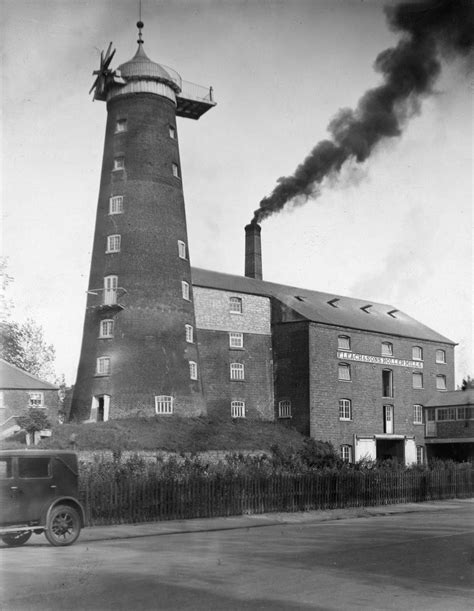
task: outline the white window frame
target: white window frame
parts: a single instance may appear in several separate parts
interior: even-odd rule
[[[186,281],[182,281],[181,283],[182,289],[182,296],[184,300],[190,301],[190,285]]]
[[[287,399],[285,399],[278,402],[278,417],[281,419],[285,419],[292,418],[292,410],[291,401]]]
[[[424,388],[423,375],[423,373],[419,372],[412,372],[412,388],[417,390],[422,389]],[[415,380],[419,380],[421,383],[421,385],[415,384]]]
[[[176,178],[180,179],[181,178],[179,166],[177,163],[173,162],[172,165],[172,175]]]
[[[242,314],[243,312],[243,301],[241,297],[233,296],[229,298],[229,312],[232,314]]]
[[[109,275],[104,277],[104,290],[103,301],[104,305],[113,305],[117,303],[118,283],[118,276],[114,275]]]
[[[5,400],[4,391],[2,390],[0,390],[0,409],[5,409]]]
[[[390,342],[382,342],[381,345],[381,355],[389,357],[393,356],[393,344]]]
[[[117,171],[122,170],[125,168],[125,160],[124,156],[118,156],[120,157],[115,157],[113,161],[114,161],[113,166],[113,171]]]
[[[186,324],[185,327],[185,334],[186,342],[190,343],[194,343],[194,330],[192,325]]]
[[[412,349],[412,359],[418,361],[423,361],[423,348],[420,346],[413,346]],[[417,351],[419,351],[419,355],[418,356]]]
[[[185,260],[187,259],[187,251],[186,244],[184,241],[178,240],[177,245],[178,243],[178,257]]]
[[[229,332],[229,347],[232,348],[243,348],[243,341],[244,337],[242,332]]]
[[[155,400],[155,414],[160,415],[173,415],[173,406],[174,400],[173,396],[164,395],[154,396]]]
[[[110,375],[111,371],[111,358],[108,356],[102,356],[97,358],[96,363],[96,374],[99,375],[106,376]]]
[[[346,363],[338,363],[338,380],[341,381],[348,382],[352,381],[351,371],[351,367],[350,364]],[[348,377],[341,375],[343,371],[348,372]]]
[[[351,399],[343,398],[339,400],[339,420],[344,421],[352,421],[352,403]]]
[[[446,364],[446,351],[442,349],[437,349],[435,353],[435,362],[439,364]]]
[[[122,214],[123,212],[123,206],[124,196],[122,195],[117,195],[115,196],[111,196],[109,199],[109,215]]]
[[[245,380],[245,371],[244,364],[240,363],[231,363],[230,366],[230,379],[240,381]]]
[[[234,418],[245,418],[245,402],[240,400],[235,400],[231,402],[231,417]]]
[[[119,234],[113,234],[108,236],[107,237],[107,245],[106,252],[107,254],[120,252],[121,248],[121,235]]]
[[[445,391],[447,390],[446,379],[446,375],[441,374],[437,374],[439,375],[436,375],[436,390],[441,391]],[[442,384],[440,386],[439,382],[440,383]]]
[[[416,460],[417,464],[424,464],[424,446],[417,445],[416,448]]]
[[[37,391],[28,392],[29,399],[28,402],[28,407],[31,408],[45,409],[44,398],[44,393],[42,392]]]
[[[176,140],[176,133],[177,135],[176,127],[173,125],[169,124],[169,137],[172,139]]]
[[[104,319],[100,321],[100,328],[99,337],[102,338],[113,338],[114,334],[114,320],[112,319]]]
[[[340,446],[340,450],[341,458],[344,462],[352,463],[352,446],[348,444],[344,444]]]
[[[382,396],[385,398],[394,398],[394,373],[392,369],[382,369]],[[388,393],[385,393],[385,374],[388,375],[388,383],[387,387]]]
[[[351,349],[351,340],[350,336],[344,335],[339,335],[338,338],[338,349],[341,350],[350,351]]]
[[[126,132],[128,128],[127,125],[127,119],[125,118],[119,118],[116,120],[115,129],[115,133],[121,133]]]
[[[191,380],[197,380],[198,378],[198,370],[197,363],[193,361],[189,361],[189,365],[190,377]]]
[[[423,406],[419,404],[414,404],[413,407],[413,423],[416,424],[423,424]]]

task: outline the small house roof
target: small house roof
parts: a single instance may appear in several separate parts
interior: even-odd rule
[[[425,407],[441,407],[464,406],[474,406],[474,389],[465,389],[467,390],[446,391],[440,392],[425,403]]]
[[[291,321],[304,320],[318,323],[423,340],[455,345],[452,341],[392,306],[354,298],[284,285],[246,277],[227,274],[192,267],[192,277],[193,285],[208,288],[265,296],[276,299],[294,312]]]
[[[0,388],[2,389],[45,390],[57,390],[58,387],[42,380],[35,376],[15,366],[0,358]]]

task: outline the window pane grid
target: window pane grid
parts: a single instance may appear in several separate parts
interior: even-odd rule
[[[29,393],[29,407],[35,408],[39,408],[44,406],[44,397],[43,393],[37,392],[39,393]]]
[[[244,380],[244,365],[240,363],[231,363],[230,366],[230,376],[231,380]]]
[[[106,375],[110,374],[110,357],[99,357],[97,360],[97,373],[101,375]]]
[[[109,200],[109,214],[118,214],[123,213],[123,196],[112,196]]]
[[[230,347],[237,348],[242,348],[243,346],[243,333],[231,332],[229,335],[229,343]]]
[[[446,363],[446,354],[444,350],[436,350],[436,362],[438,363],[442,363],[442,364]]]
[[[423,410],[422,405],[414,405],[413,407],[414,413],[413,420],[415,424],[423,424]]]
[[[344,462],[351,462],[352,458],[352,446],[348,445],[342,445],[341,448],[341,457]]]
[[[242,305],[242,299],[238,297],[230,297],[229,302],[230,308],[230,312],[233,313],[237,313],[241,314],[243,310]]]
[[[340,420],[350,420],[352,419],[351,400],[347,399],[340,399],[339,402],[339,416]]]
[[[287,400],[283,400],[279,402],[279,418],[291,418],[292,416],[291,405],[291,401]]]
[[[185,330],[186,342],[191,343],[193,343],[193,327],[190,325],[185,325]]]
[[[155,410],[156,414],[173,414],[173,396],[155,396]]]
[[[232,401],[231,404],[231,417],[234,418],[244,418],[245,416],[245,402],[241,401]]]
[[[412,349],[412,356],[413,360],[423,360],[423,351],[421,347],[415,346]]]
[[[183,299],[190,300],[190,294],[189,285],[186,281],[182,281],[182,295]]]
[[[121,236],[117,234],[115,234],[107,237],[107,252],[109,253],[118,252],[120,251],[121,243]]]
[[[105,338],[109,337],[113,337],[114,324],[114,320],[103,320],[100,324],[100,337]]]
[[[197,370],[197,363],[193,361],[190,361],[189,364],[190,374],[190,378],[193,380],[197,380],[198,375]]]

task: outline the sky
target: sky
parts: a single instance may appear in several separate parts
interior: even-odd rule
[[[341,107],[354,107],[363,93],[381,82],[372,65],[379,52],[396,44],[399,36],[387,28],[382,2],[377,0],[186,0],[142,0],[143,36],[148,57],[173,68],[186,80],[213,87],[217,105],[198,121],[178,119],[181,165],[187,213],[189,247],[192,266],[233,274],[244,274],[244,230],[260,200],[271,192],[280,176],[290,175],[318,141],[327,137],[327,125]],[[88,96],[100,55],[111,40],[117,50],[112,68],[132,58],[137,47],[138,0],[0,0],[2,67],[2,165],[2,250],[14,281],[8,289],[14,304],[11,318],[20,322],[30,317],[43,327],[46,340],[56,347],[56,373],[74,384],[79,358],[105,130],[106,106]],[[445,63],[433,95],[423,100],[420,113],[413,117],[401,137],[382,143],[366,163],[345,165],[339,178],[324,184],[319,198],[290,207],[262,222],[263,275],[269,281],[389,304],[403,311],[456,342],[456,383],[474,373],[472,330],[472,81],[463,62]]]

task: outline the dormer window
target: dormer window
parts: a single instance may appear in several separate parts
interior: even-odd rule
[[[327,302],[328,304],[329,305],[335,308],[339,307],[338,304],[338,302],[341,300],[337,298],[333,298],[335,299],[332,299]]]
[[[360,308],[364,313],[369,314],[370,314],[370,310],[373,306],[370,304],[366,304],[368,305],[363,306]]]

